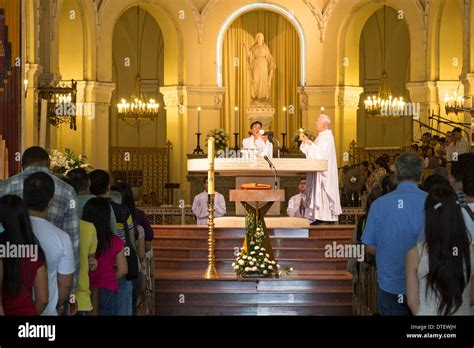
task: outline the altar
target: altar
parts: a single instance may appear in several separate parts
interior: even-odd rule
[[[227,212],[226,216],[239,215],[244,215],[244,208],[234,202],[230,201],[230,190],[239,189],[242,183],[246,183],[257,182],[261,184],[267,184],[274,185],[274,173],[265,159],[260,157],[249,158],[241,157],[239,158],[216,158],[214,163],[215,177],[215,187],[216,191],[224,195],[227,207]],[[268,216],[286,216],[287,202],[290,197],[298,193],[298,182],[300,178],[305,178],[307,173],[327,170],[327,160],[315,160],[303,158],[272,158],[271,160],[277,172],[277,183],[280,190],[285,190],[285,200],[280,204],[275,204],[268,213]],[[202,180],[207,177],[208,161],[206,158],[195,158],[193,159],[188,159],[188,174],[187,178],[190,183],[190,189],[191,199],[203,190]]]

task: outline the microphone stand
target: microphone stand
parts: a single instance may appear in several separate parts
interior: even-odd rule
[[[272,139],[277,143],[277,157],[280,158],[280,143],[277,138]]]
[[[271,161],[267,156],[264,156],[264,158],[267,162],[269,165],[269,167],[273,170],[274,176],[274,189],[276,190],[278,189],[277,172],[277,171],[275,167]]]

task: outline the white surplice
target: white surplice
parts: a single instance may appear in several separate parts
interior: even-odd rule
[[[194,197],[193,205],[192,206],[192,210],[195,215],[197,219],[197,225],[206,225],[208,222],[208,194],[205,190]],[[223,195],[215,191],[214,204],[214,210],[215,208],[214,216],[215,218],[224,216],[226,212],[226,207],[225,200]]]
[[[260,157],[268,156],[266,157],[272,158],[273,156],[273,144],[269,141],[264,142],[260,136],[256,140],[251,134],[248,138],[244,138],[242,144],[243,149],[248,150],[257,150],[257,155]]]
[[[340,200],[337,163],[334,139],[332,131],[328,129],[320,132],[315,141],[309,144],[301,143],[300,150],[305,154],[308,159],[328,160],[328,170],[323,172],[311,173],[307,173],[307,181],[306,194],[307,192],[305,217],[310,220],[331,221],[337,221],[339,216],[342,212]]]
[[[306,194],[299,193],[299,194],[292,196],[288,202],[287,213],[289,217],[299,217],[304,218],[305,213],[306,195]]]

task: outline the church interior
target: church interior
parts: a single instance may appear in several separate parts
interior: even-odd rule
[[[0,0],[0,198],[13,191],[13,179],[27,169],[27,149],[45,149],[49,155],[50,174],[68,181],[70,171],[83,170],[89,174],[90,196],[105,196],[92,190],[105,172],[110,180],[108,199],[123,205],[131,192],[130,215],[135,219],[134,208],[143,215],[147,226],[134,225],[137,235],[144,230],[144,257],[136,240],[141,272],[138,299],[133,298],[135,315],[181,316],[198,315],[308,315],[350,316],[383,314],[382,294],[392,293],[374,264],[383,266],[380,239],[369,240],[373,222],[368,205],[382,210],[383,196],[395,193],[405,155],[414,156],[423,166],[418,183],[421,189],[431,175],[452,184],[452,192],[462,189],[453,183],[463,181],[453,173],[459,165],[458,157],[472,152],[474,126],[474,2],[455,0]],[[102,291],[91,291],[89,296],[100,316]],[[365,253],[376,243],[375,261]],[[410,290],[403,289],[412,313]],[[81,190],[70,183],[80,203]],[[368,226],[365,240],[356,234]],[[471,169],[463,163],[464,180]],[[262,259],[251,259],[263,248]],[[467,205],[472,204],[466,188]]]

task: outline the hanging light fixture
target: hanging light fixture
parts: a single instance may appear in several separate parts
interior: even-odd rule
[[[383,11],[383,39],[382,62],[382,75],[380,81],[380,88],[377,95],[368,96],[364,102],[365,106],[366,115],[372,116],[391,115],[402,115],[406,103],[401,96],[393,98],[389,87],[388,76],[386,69],[386,19],[385,13],[387,8],[384,4]]]
[[[138,121],[141,119],[148,119],[153,120],[159,116],[159,104],[153,99],[146,100],[146,96],[142,92],[142,80],[140,72],[141,62],[140,37],[140,7],[137,5],[137,72],[135,78],[135,89],[129,101],[125,99],[121,99],[121,102],[117,104],[118,114],[119,118],[123,120],[133,120]]]
[[[456,113],[464,111],[464,97],[458,94],[460,85],[457,89],[456,91],[455,91],[450,95],[447,93],[444,94],[443,100],[445,104],[445,108],[446,114],[453,113],[458,114]]]

